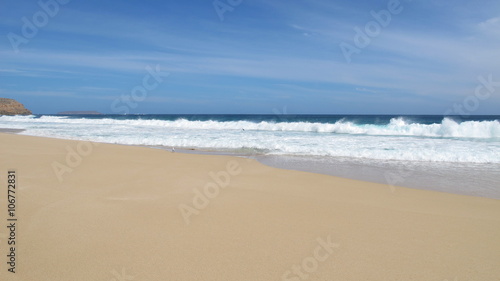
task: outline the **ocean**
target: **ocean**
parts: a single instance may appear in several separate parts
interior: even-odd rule
[[[468,117],[374,115],[277,115],[90,115],[66,116],[56,115],[0,116],[0,128],[24,129],[20,134],[120,144],[149,146],[168,149],[175,147],[177,151],[193,152],[209,151],[216,154],[230,154],[255,158],[265,164],[278,167],[326,174],[383,183],[395,186],[403,186],[494,198],[500,198],[500,116],[472,116]]]

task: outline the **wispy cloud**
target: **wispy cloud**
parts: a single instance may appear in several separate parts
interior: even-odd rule
[[[311,97],[311,103],[323,104],[325,99],[354,102],[359,97],[386,100],[396,109],[398,103],[418,99],[429,104],[440,102],[444,108],[454,99],[460,100],[474,89],[478,75],[493,74],[500,81],[500,16],[491,13],[499,5],[489,1],[468,14],[471,4],[461,0],[453,4],[443,1],[403,1],[405,8],[349,65],[345,60],[339,47],[340,42],[352,40],[355,35],[354,26],[362,27],[372,19],[370,11],[383,9],[387,4],[364,1],[333,2],[324,0],[315,0],[299,2],[258,0],[246,3],[228,20],[221,23],[217,18],[210,4],[193,7],[183,2],[166,4],[116,3],[121,9],[112,9],[109,3],[99,8],[93,4],[73,2],[18,54],[14,54],[5,41],[0,43],[2,86],[21,95],[41,96],[46,95],[102,100],[121,92],[129,91],[129,81],[140,81],[147,65],[160,65],[163,71],[173,73],[168,82],[152,95],[158,102],[189,103],[197,99],[208,100],[226,89],[236,93],[248,93],[234,98],[250,97],[261,100]],[[8,16],[0,21],[0,33],[20,29],[21,21]],[[32,10],[26,10],[25,15],[33,14]]]

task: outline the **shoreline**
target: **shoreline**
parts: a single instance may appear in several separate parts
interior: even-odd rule
[[[411,278],[421,280],[495,280],[500,274],[500,269],[496,266],[500,261],[500,200],[397,187],[310,173],[272,168],[253,160],[238,157],[174,153],[141,147],[66,140],[11,134],[0,134],[1,174],[10,169],[16,169],[18,186],[16,215],[19,223],[17,253],[19,266],[15,275],[8,275],[6,270],[0,271],[0,279],[8,276],[10,280],[35,280],[41,276],[54,280],[110,280],[123,273],[138,280],[285,280],[299,277],[297,270],[308,275],[308,280],[405,280]],[[63,169],[62,180],[58,180],[54,167]],[[6,221],[6,212],[0,212],[0,220]],[[7,255],[2,246],[0,255]]]
[[[434,162],[387,160],[347,158],[343,159],[334,157],[318,156],[312,156],[249,154],[192,148],[180,148],[176,147],[175,151],[179,153],[206,155],[218,155],[249,158],[254,159],[264,165],[280,169],[313,173],[338,177],[349,179],[408,188],[434,191],[495,199],[500,199],[500,191],[497,180],[500,176],[500,164],[455,163],[447,162]],[[143,146],[162,150],[171,151],[171,148],[159,146]]]
[[[494,179],[500,178],[500,164],[486,164],[439,162],[404,161],[348,158],[344,159],[332,157],[317,156],[274,155],[241,153],[233,151],[221,151],[191,147],[175,147],[175,152],[187,154],[232,156],[255,159],[260,163],[275,168],[313,173],[369,182],[410,188],[422,190],[429,190],[457,194],[495,199],[500,199],[500,192]],[[117,144],[115,145],[134,146],[170,151],[173,147],[159,146]],[[4,129],[0,128],[0,132],[16,134],[26,130],[18,129]],[[47,138],[60,139],[53,137],[45,137]],[[449,167],[454,167],[451,171]],[[471,170],[471,166],[476,168]],[[476,186],[472,190],[471,186]]]
[[[0,133],[4,133],[17,134],[22,132],[26,130],[24,129],[18,129],[4,128],[0,128]]]

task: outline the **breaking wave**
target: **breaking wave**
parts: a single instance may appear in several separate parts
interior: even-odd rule
[[[359,124],[349,121],[341,120],[334,123],[288,122],[274,122],[264,121],[260,122],[242,121],[192,121],[184,119],[172,120],[129,120],[124,120],[108,118],[99,119],[77,118],[70,118],[63,116],[43,116],[39,118],[32,116],[1,116],[0,121],[9,121],[18,123],[47,124],[88,125],[129,126],[136,127],[193,130],[217,130],[221,131],[234,130],[241,130],[281,132],[302,132],[381,136],[405,136],[428,137],[461,138],[500,138],[500,124],[499,120],[491,121],[473,121],[457,122],[448,118],[444,118],[441,123],[429,124],[412,123],[401,117],[391,119],[389,123],[384,125],[366,124]]]

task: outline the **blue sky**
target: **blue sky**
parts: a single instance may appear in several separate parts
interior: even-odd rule
[[[50,4],[46,12],[37,1],[0,0],[0,97],[16,98],[36,113],[53,113],[69,110],[95,110],[106,113],[134,113],[243,113],[272,114],[277,112],[295,114],[442,114],[446,112],[474,114],[500,114],[500,1],[389,0],[365,1],[219,0],[218,9],[228,8],[220,19],[213,1],[152,1],[40,0]],[[344,43],[358,49],[347,60],[340,46]],[[489,87],[482,86],[478,96],[475,91],[481,84],[479,76],[491,81]],[[149,69],[159,69],[160,79],[147,78]],[[354,40],[357,33],[355,28],[363,32],[369,43]],[[391,15],[377,22],[371,11],[381,15]],[[142,92],[144,79],[149,79],[148,89]],[[26,28],[32,23],[37,31]]]

